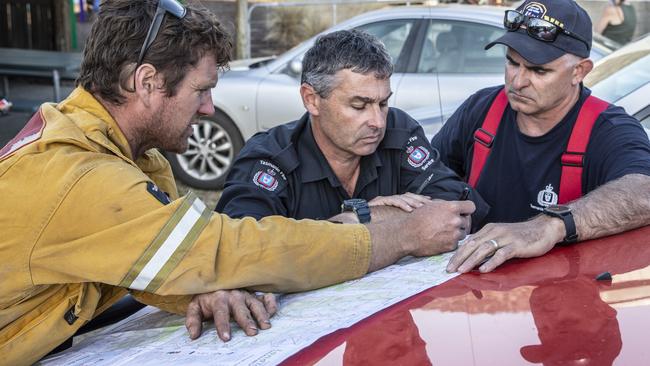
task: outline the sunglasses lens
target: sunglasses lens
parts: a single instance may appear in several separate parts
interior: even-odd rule
[[[531,18],[527,26],[527,30],[529,34],[538,39],[544,41],[551,42],[555,40],[557,36],[558,32],[558,28],[553,24],[546,21],[534,18]]]
[[[184,17],[186,12],[186,8],[176,0],[159,0],[159,6],[161,7],[178,18],[182,18]]]
[[[525,18],[522,14],[516,11],[510,10],[509,10],[505,12],[504,21],[504,26],[507,30],[511,30],[512,31],[516,30],[520,27],[523,22]]]

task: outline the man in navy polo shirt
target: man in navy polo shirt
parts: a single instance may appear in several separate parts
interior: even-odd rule
[[[640,124],[622,109],[590,96],[591,91],[582,85],[583,78],[591,71],[593,64],[589,58],[592,36],[592,25],[587,13],[573,1],[561,0],[525,1],[515,10],[506,11],[504,19],[506,34],[485,47],[501,44],[506,46],[505,85],[481,90],[465,101],[433,139],[432,145],[441,152],[443,162],[474,186],[491,207],[485,222],[491,222],[473,236],[450,260],[447,270],[466,272],[478,265],[481,272],[488,272],[512,257],[533,257],[545,254],[557,244],[596,238],[632,229],[650,223],[650,143]]]
[[[484,217],[488,209],[483,200],[440,161],[438,152],[432,148],[419,124],[402,111],[387,107],[391,94],[390,79],[393,69],[390,57],[382,44],[374,37],[361,31],[345,30],[321,36],[304,57],[300,93],[307,112],[301,119],[256,135],[249,140],[240,153],[227,179],[217,210],[232,217],[281,215],[298,219],[329,219],[347,209],[357,214],[339,216],[334,220],[375,221],[390,219],[392,210],[402,209],[417,214],[417,208],[425,204],[439,205],[438,217],[430,219],[443,227],[463,227],[467,233],[470,229],[469,212],[462,212],[448,202],[430,199],[455,200],[471,200],[478,206],[472,218],[477,223]]]

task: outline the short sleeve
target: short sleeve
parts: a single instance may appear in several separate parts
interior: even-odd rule
[[[237,160],[228,176],[223,193],[215,210],[234,218],[251,217],[258,219],[264,217],[274,215],[288,216],[288,210],[286,206],[288,180],[286,174],[270,159],[246,158]]]
[[[650,175],[650,142],[646,133],[638,121],[624,112],[620,107],[612,106],[602,114],[592,135],[587,150],[584,190],[588,192],[608,182],[630,174],[639,174]]]

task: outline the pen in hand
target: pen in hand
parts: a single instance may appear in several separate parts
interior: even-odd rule
[[[468,199],[470,191],[470,188],[468,187],[464,187],[463,190],[460,195],[459,200],[459,201],[463,201]]]
[[[470,188],[466,186],[466,187],[463,188],[463,190],[460,195],[459,200],[459,201],[463,201],[468,199],[470,191]],[[470,230],[470,228],[465,228],[463,229],[468,231],[465,233],[469,234]],[[466,215],[462,215],[460,216],[464,216]]]

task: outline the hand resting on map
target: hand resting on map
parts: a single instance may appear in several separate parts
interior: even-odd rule
[[[242,328],[246,335],[253,336],[257,334],[259,329],[267,329],[271,327],[270,318],[277,312],[277,303],[274,295],[270,293],[255,295],[245,290],[221,290],[215,292],[195,295],[187,308],[185,324],[191,339],[196,339],[202,334],[202,321],[213,319],[219,338],[225,342],[229,341],[231,337],[230,324],[231,318]]]

